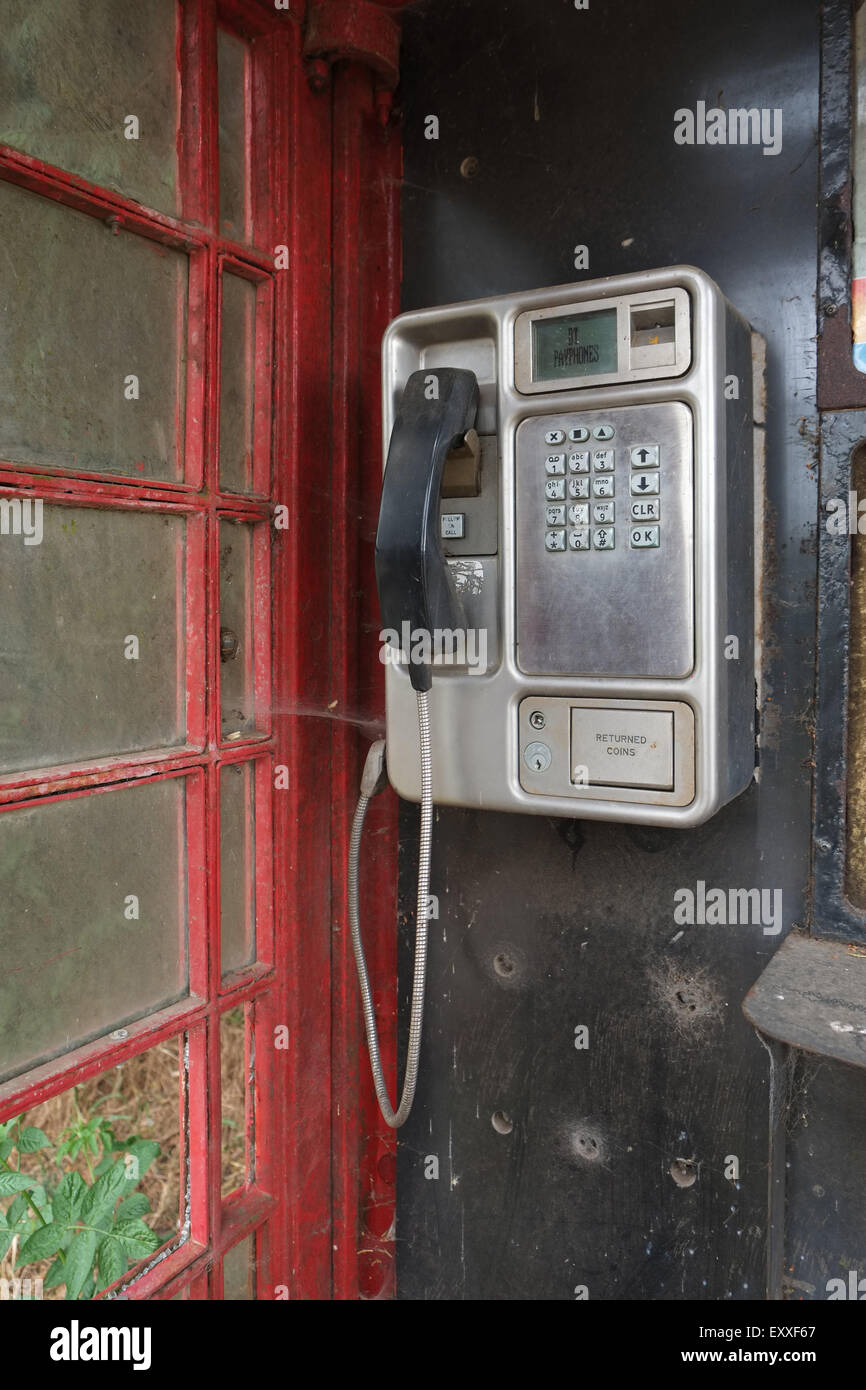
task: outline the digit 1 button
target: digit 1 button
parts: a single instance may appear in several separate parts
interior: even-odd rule
[[[550,748],[544,742],[534,741],[527,745],[524,751],[524,762],[531,771],[540,773],[545,771],[551,766],[552,756]]]

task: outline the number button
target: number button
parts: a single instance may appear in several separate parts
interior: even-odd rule
[[[566,549],[565,530],[551,530],[546,533],[545,540],[546,549],[551,552],[562,551]]]
[[[614,496],[614,478],[609,476],[603,476],[594,478],[592,487],[593,497],[604,498],[610,498]]]
[[[545,484],[545,495],[548,500],[552,501],[563,500],[565,497],[565,480],[561,479],[549,478]]]
[[[574,499],[585,499],[589,497],[589,478],[585,477],[573,477],[568,479],[568,497]]]
[[[571,549],[575,551],[589,550],[589,527],[569,531],[569,544]]]
[[[589,464],[590,458],[589,451],[575,451],[569,454],[568,461],[568,465],[570,473],[583,473],[589,471]]]
[[[593,465],[596,472],[610,472],[614,471],[614,460],[615,456],[613,450],[596,450],[593,455]]]
[[[565,434],[563,430],[559,429],[553,429],[546,432],[544,437],[546,445],[554,445],[561,444],[565,439]]]
[[[568,507],[568,521],[570,525],[578,527],[588,525],[589,521],[589,503],[576,503]]]
[[[604,525],[613,523],[615,518],[615,503],[612,501],[606,501],[593,504],[593,520],[596,524],[600,524]]]
[[[548,506],[546,509],[546,525],[549,527],[564,526],[566,519],[566,508],[564,504],[557,506]]]
[[[593,532],[593,539],[594,547],[600,550],[613,549],[615,545],[615,531],[613,527],[596,528]]]
[[[565,454],[561,453],[553,453],[548,455],[545,461],[545,467],[548,475],[564,475],[565,471]]]

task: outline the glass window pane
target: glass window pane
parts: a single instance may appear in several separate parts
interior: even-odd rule
[[[223,976],[253,962],[256,952],[255,921],[255,763],[223,765],[220,774],[220,889],[221,911],[221,968]]]
[[[118,7],[118,0],[0,0],[0,141],[162,211],[177,213],[178,78],[175,0],[141,0]]]
[[[0,952],[5,982],[0,998],[0,1080],[19,1073],[24,1067],[65,1053],[81,1043],[178,1000],[188,992],[186,896],[185,778],[173,778],[0,812]]]
[[[254,1235],[244,1239],[229,1250],[223,1259],[223,1298],[228,1301],[255,1301],[255,1266],[256,1262],[255,1249],[256,1239]]]
[[[247,178],[246,141],[246,106],[245,83],[247,48],[241,40],[221,29],[218,34],[219,169],[220,222],[223,234],[239,242],[245,240],[247,220],[245,211]]]
[[[0,770],[8,771],[181,743],[185,738],[183,599],[185,521],[177,515],[55,506],[37,500],[0,498]]]
[[[177,1038],[148,1051],[13,1118],[4,1126],[5,1144],[13,1144],[7,1161],[34,1183],[27,1191],[32,1205],[13,1196],[0,1199],[0,1209],[12,1224],[0,1230],[0,1279],[16,1277],[43,1284],[33,1295],[48,1300],[63,1299],[67,1290],[61,1262],[53,1257],[21,1260],[13,1274],[13,1263],[41,1222],[34,1208],[47,1219],[62,1225],[71,1237],[87,1221],[64,1196],[77,1188],[82,1199],[102,1171],[120,1164],[124,1180],[109,1210],[100,1220],[100,1229],[108,1231],[120,1220],[138,1220],[152,1235],[140,1230],[136,1248],[106,1250],[100,1268],[98,1246],[90,1270],[81,1270],[83,1282],[77,1297],[92,1298],[166,1243],[176,1239],[182,1228],[179,1116],[183,1084]]]
[[[236,275],[224,273],[222,279],[219,470],[221,489],[238,493],[247,493],[252,490],[253,476],[254,421],[254,353],[256,318],[256,285]]]
[[[248,1151],[247,1134],[248,1084],[252,1080],[246,1076],[245,1045],[245,1010],[240,1006],[220,1015],[221,1126],[221,1143],[222,1169],[221,1192],[224,1197],[244,1186],[253,1175],[248,1173],[247,1155]],[[249,1151],[254,1149],[250,1142]]]
[[[122,230],[115,233],[103,222],[5,182],[0,182],[0,230],[4,267],[0,285],[0,458],[14,463],[171,481],[179,480],[183,431],[188,261],[186,255]]]
[[[221,723],[223,739],[235,738],[255,730],[253,625],[252,597],[253,589],[253,533],[251,525],[223,520],[220,524],[220,596],[221,650],[220,673]]]

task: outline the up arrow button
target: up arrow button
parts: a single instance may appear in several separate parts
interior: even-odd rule
[[[659,445],[639,445],[632,448],[630,452],[631,464],[633,468],[654,468],[659,466]]]

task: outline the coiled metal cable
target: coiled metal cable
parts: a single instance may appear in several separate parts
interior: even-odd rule
[[[428,692],[417,690],[421,772],[421,818],[416,917],[415,952],[406,1068],[402,1091],[396,1111],[392,1108],[382,1067],[375,1013],[360,928],[358,896],[360,848],[366,811],[372,796],[382,783],[374,771],[371,779],[366,766],[353,822],[349,846],[348,887],[349,918],[373,1078],[380,1109],[385,1122],[393,1129],[401,1127],[408,1117],[414,1100],[418,1071],[423,1020],[428,936],[427,928],[432,830],[432,752]],[[377,755],[381,764],[383,745],[373,745],[367,763]]]

